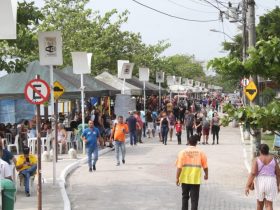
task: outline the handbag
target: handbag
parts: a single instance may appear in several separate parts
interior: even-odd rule
[[[249,186],[249,190],[253,191],[255,189],[254,184],[254,182],[252,182]],[[263,163],[263,165],[259,171],[258,172],[257,177],[258,175],[262,169],[265,165]]]

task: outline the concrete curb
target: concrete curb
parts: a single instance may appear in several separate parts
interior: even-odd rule
[[[81,165],[86,163],[88,159],[86,156],[84,159],[78,160],[64,168],[60,175],[60,180],[59,178],[58,182],[63,200],[64,204],[64,210],[71,210],[71,205],[66,189],[66,179],[69,174],[75,170]],[[99,156],[103,155],[113,150],[112,148],[106,148],[99,151]]]
[[[250,168],[250,164],[249,164],[247,152],[245,147],[244,146],[245,142],[244,138],[244,134],[242,125],[238,126],[240,127],[241,138],[243,149],[244,164],[249,174],[251,170]]]

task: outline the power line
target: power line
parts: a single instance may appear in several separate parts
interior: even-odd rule
[[[228,9],[229,7],[224,4],[224,2],[218,0],[214,0],[218,3],[216,4],[219,4],[225,8]]]
[[[197,4],[207,7],[212,7],[209,5],[205,4],[201,2],[199,1],[201,0],[188,0],[190,1]]]
[[[173,18],[182,20],[192,22],[202,22],[200,23],[207,22],[211,22],[218,21],[218,19],[214,20],[201,20],[191,19],[180,17],[173,15],[167,13],[151,7],[140,2],[135,0],[131,0],[134,2],[144,7],[159,13]]]
[[[224,28],[223,15],[220,13],[221,22],[223,35],[224,37],[224,41],[226,42],[226,38],[225,35],[226,36]],[[216,0],[217,4],[217,6],[220,10],[219,4],[220,3]]]
[[[217,12],[212,12],[199,10],[187,7],[184,5],[183,5],[171,0],[166,0],[169,2],[178,6],[186,9],[192,11],[204,13],[215,13]]]

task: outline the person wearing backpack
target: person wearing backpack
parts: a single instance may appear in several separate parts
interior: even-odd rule
[[[194,135],[193,134],[194,119],[194,115],[188,110],[186,110],[185,115],[184,121],[184,125],[186,129],[187,139],[187,143],[189,140],[190,136]]]

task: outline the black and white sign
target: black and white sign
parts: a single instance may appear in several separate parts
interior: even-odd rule
[[[39,48],[40,64],[43,65],[61,65],[63,64],[62,51],[62,39],[61,34],[58,30],[54,32],[39,32],[38,36],[39,44]]]
[[[49,100],[50,92],[50,88],[48,84],[43,80],[39,79],[36,79],[29,81],[25,87],[24,92],[26,100],[32,104],[41,104],[48,101]]]
[[[160,71],[162,72],[156,72],[156,83],[163,83],[164,81],[164,72]]]

